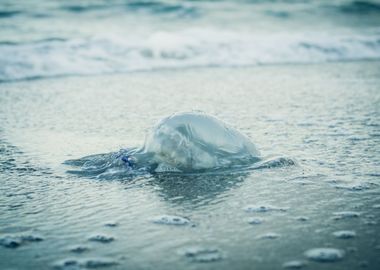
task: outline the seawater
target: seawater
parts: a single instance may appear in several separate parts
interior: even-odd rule
[[[99,0],[78,2],[74,0],[60,1],[41,0],[37,1],[23,1],[3,0],[0,4],[0,81],[9,81],[73,75],[82,75],[118,73],[167,69],[180,69],[192,67],[225,67],[293,63],[314,63],[370,59],[380,59],[380,4],[376,1],[333,0],[329,1],[244,1],[171,1],[165,0],[151,1]]]
[[[253,269],[303,268],[308,269],[377,269],[379,264],[380,158],[379,88],[380,52],[380,4],[376,1],[333,0],[329,1],[168,1],[99,0],[89,1],[24,1],[2,0],[0,7],[0,269]],[[159,120],[175,112],[199,110],[215,116],[247,135],[266,159],[253,168],[196,173],[147,172],[131,174],[112,166],[113,157],[119,150],[142,146],[146,135]],[[96,161],[90,175],[74,169],[64,161],[105,153],[111,165],[103,175]]]
[[[304,268],[309,269],[378,269],[380,248],[379,229],[380,216],[379,161],[380,154],[379,141],[379,61],[365,62],[270,66],[247,68],[201,68],[116,75],[63,78],[6,83],[0,84],[0,269],[252,269]],[[112,174],[111,178],[82,176],[68,172],[72,168],[63,162],[89,155],[111,152],[143,144],[145,135],[157,121],[176,111],[202,110],[222,119],[248,136],[264,156],[278,164],[278,156],[296,161],[296,165],[284,166],[271,165],[253,170],[239,170],[217,173],[180,174],[148,173],[133,176]]]

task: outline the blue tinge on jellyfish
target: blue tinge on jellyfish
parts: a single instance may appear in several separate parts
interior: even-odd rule
[[[150,173],[199,173],[252,168],[255,169],[295,165],[294,160],[284,157],[263,159],[258,150],[248,137],[229,125],[215,117],[201,112],[186,112],[174,114],[160,121],[147,136],[143,147],[137,148],[123,149],[114,153],[92,155],[77,159],[65,161],[66,165],[80,167],[79,170],[69,170],[68,172],[85,176],[108,177],[114,177],[131,174]]]

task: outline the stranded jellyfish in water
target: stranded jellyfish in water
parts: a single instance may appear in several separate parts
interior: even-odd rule
[[[123,149],[116,153],[101,154],[89,156],[79,159],[66,161],[65,164],[82,167],[79,171],[69,171],[75,173],[87,175],[98,175],[122,170],[130,172],[182,172],[186,173],[233,168],[250,165],[261,160],[259,152],[249,138],[234,128],[215,117],[199,112],[185,112],[174,114],[160,121],[151,131],[147,136],[143,147],[137,148]]]
[[[241,133],[237,130],[215,117],[203,113],[195,112],[188,112],[186,113],[178,113],[161,120],[148,135],[143,147],[124,156],[126,163],[132,165],[152,167],[158,170],[172,170],[186,172],[230,167],[236,165],[250,164],[259,160],[259,152],[249,138]]]

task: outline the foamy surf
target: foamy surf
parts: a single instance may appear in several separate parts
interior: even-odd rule
[[[380,34],[375,32],[370,35],[353,34],[347,35],[331,35],[327,33],[271,33],[261,34],[242,31],[234,32],[213,28],[205,29],[194,28],[174,31],[156,31],[148,34],[123,36],[99,34],[88,38],[64,39],[48,39],[16,43],[0,43],[0,81],[8,81],[74,75],[88,75],[120,73],[166,69],[180,69],[198,67],[239,67],[272,64],[301,63],[320,63],[332,61],[347,61],[367,59],[380,59]]]

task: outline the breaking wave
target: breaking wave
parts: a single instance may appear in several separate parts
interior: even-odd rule
[[[214,29],[192,29],[174,32],[156,32],[146,37],[99,36],[85,39],[73,39],[51,38],[33,42],[17,43],[4,42],[0,44],[0,81],[7,81],[73,75],[88,75],[131,72],[164,69],[174,69],[213,66],[217,67],[250,66],[265,64],[300,63],[314,63],[332,61],[342,61],[380,58],[380,34],[361,36],[330,36],[326,34],[298,35],[285,34],[257,35],[246,33],[236,33]]]

